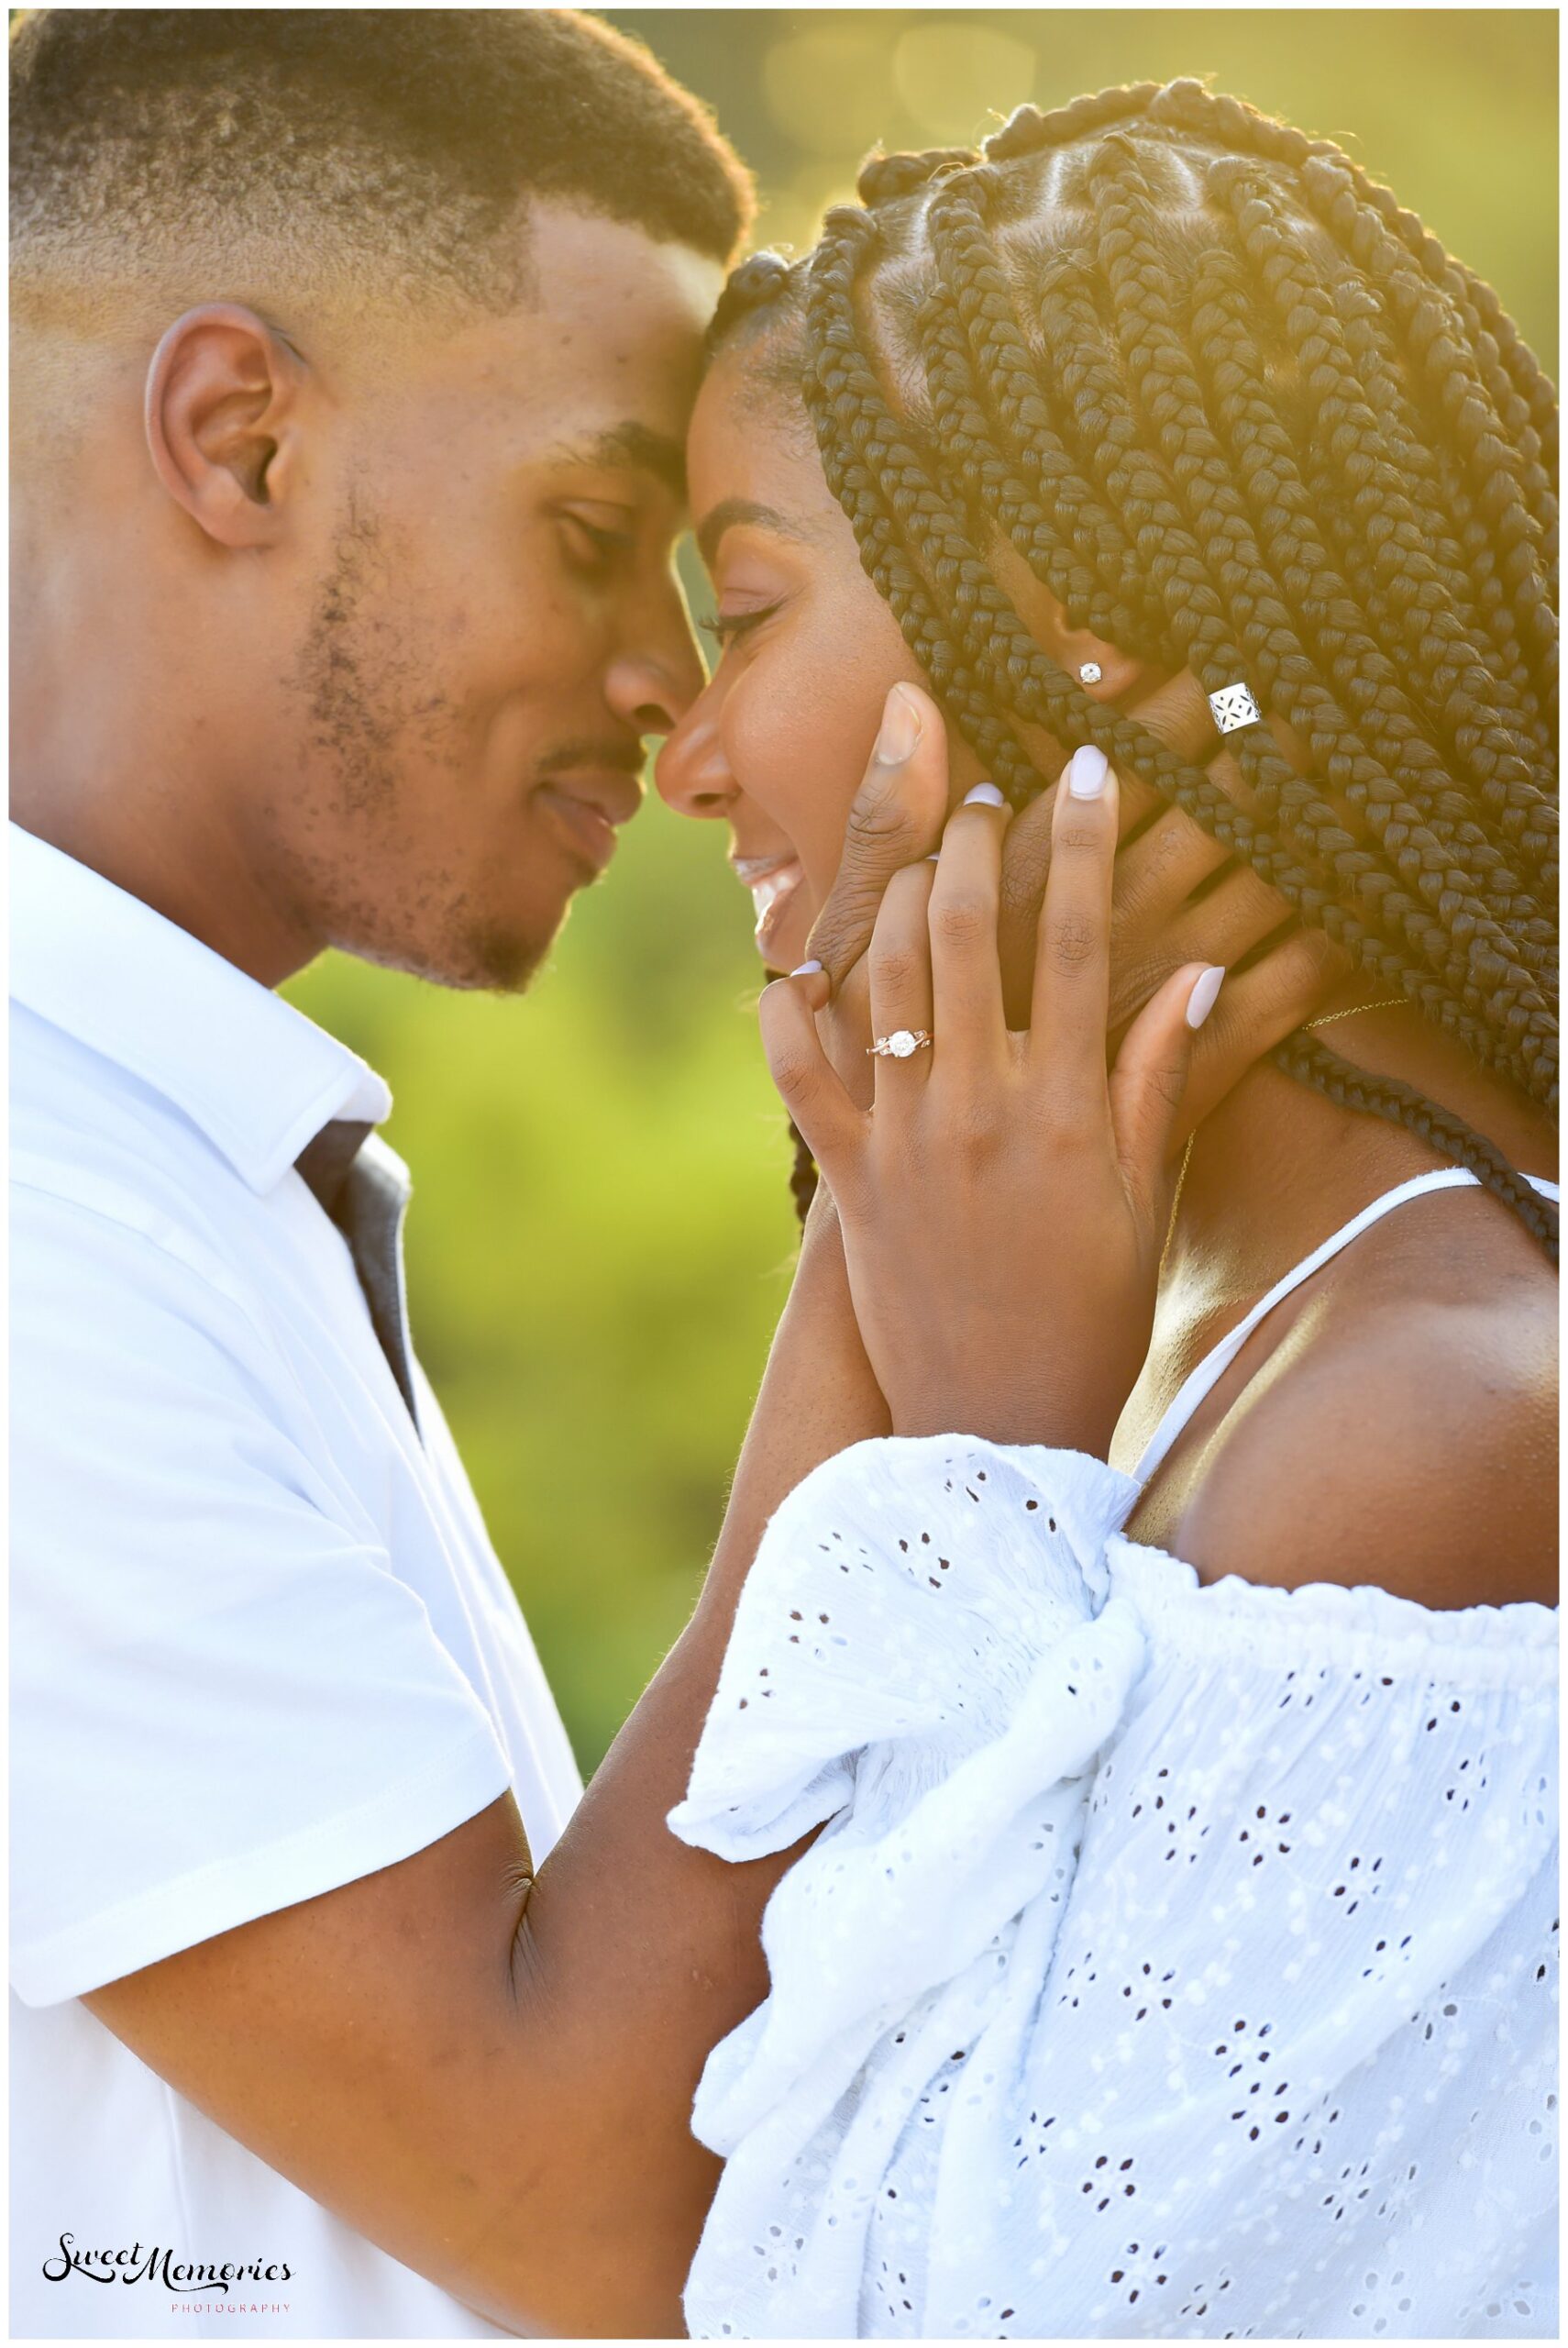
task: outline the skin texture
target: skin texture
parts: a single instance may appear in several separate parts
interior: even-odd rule
[[[1421,1201],[1375,1226],[1262,1325],[1144,1492],[1129,1532],[1175,1550],[1209,1579],[1374,1581],[1437,1606],[1556,1598],[1554,1480],[1541,1472],[1555,1413],[1555,1278],[1498,1201],[1469,1190]],[[664,747],[656,773],[669,803],[695,817],[728,819],[740,855],[796,852],[805,877],[767,958],[789,969],[836,858],[856,766],[875,728],[878,692],[911,671],[901,635],[859,564],[852,530],[823,482],[803,414],[769,383],[761,344],[742,342],[722,352],[697,403],[689,453],[694,518],[711,566],[720,624],[733,623],[719,671]],[[1160,1283],[1151,1350],[1108,1448],[1114,1465],[1130,1467],[1191,1367],[1284,1273],[1378,1193],[1442,1161],[1405,1132],[1342,1109],[1265,1065],[1253,1067],[1213,1109],[1196,1135]],[[1523,1171],[1553,1176],[1556,1135],[1540,1112],[1408,1010],[1361,1012],[1333,1028],[1337,1051],[1417,1086],[1487,1133]],[[1045,591],[998,565],[1037,639],[1064,664],[1101,663],[1097,696],[1121,702],[1161,682],[1118,648],[1070,630]],[[1373,1002],[1374,991],[1342,970],[1298,1015]],[[1007,1222],[994,1232],[996,1290],[1016,1280],[1020,1232]],[[1204,1036],[1223,1049],[1238,989],[1228,980]],[[1001,1372],[990,1405],[1000,1422],[1016,1406],[1017,1379]],[[1061,746],[1028,741],[1043,773],[1058,771]],[[1086,1382],[1099,1387],[1102,1365],[1085,1361]],[[974,1219],[977,1257],[991,1227]],[[830,648],[836,682],[819,666]]]
[[[118,339],[95,355],[94,425],[79,434],[64,490],[48,436],[24,431],[15,496],[14,814],[271,986],[331,946],[461,987],[524,985],[640,797],[641,736],[668,727],[699,687],[701,672],[669,560],[684,505],[679,458],[718,265],[620,224],[541,205],[529,241],[535,305],[429,328],[373,320],[357,336],[329,316],[281,326],[237,304],[209,304],[167,321],[149,370],[146,340]],[[609,818],[585,845],[558,805],[559,791],[599,803]]]

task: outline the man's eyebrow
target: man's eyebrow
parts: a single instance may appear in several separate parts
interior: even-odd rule
[[[723,500],[705,515],[695,532],[698,548],[706,567],[712,569],[720,541],[730,527],[747,525],[773,532],[801,543],[814,543],[814,534],[805,526],[772,507],[749,499],[736,497]]]
[[[556,452],[563,461],[640,471],[653,476],[683,507],[687,497],[686,465],[681,443],[639,422],[628,421],[608,427],[582,440],[569,444]]]

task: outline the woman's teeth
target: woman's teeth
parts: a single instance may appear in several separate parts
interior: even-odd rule
[[[749,884],[756,913],[756,934],[759,940],[776,911],[799,885],[803,876],[802,869],[799,861],[790,861],[751,879]]]

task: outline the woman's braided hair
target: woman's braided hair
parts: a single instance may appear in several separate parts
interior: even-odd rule
[[[1046,115],[1023,107],[982,149],[875,157],[802,261],[759,254],[733,276],[711,332],[713,348],[747,322],[793,329],[778,376],[804,393],[828,481],[854,526],[862,558],[944,708],[1015,805],[1043,787],[1016,728],[1039,725],[1067,749],[1089,741],[1187,813],[1372,974],[1556,1117],[1556,404],[1554,390],[1493,294],[1338,148],[1184,80],[1108,90]],[[1297,773],[1263,725],[1232,739],[1253,813],[1132,720],[1097,702],[1033,640],[984,550],[1010,548],[1082,628],[1212,692],[1243,678],[1309,747],[1311,771]],[[1273,1054],[1277,1065],[1337,1102],[1391,1119],[1480,1177],[1556,1259],[1556,1214],[1481,1134],[1406,1085],[1364,1072],[1299,1031]],[[797,1135],[796,1205],[810,1202],[812,1170]]]

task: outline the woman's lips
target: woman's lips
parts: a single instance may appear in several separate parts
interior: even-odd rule
[[[742,868],[742,876],[749,885],[756,912],[755,940],[765,959],[768,958],[768,947],[783,925],[794,895],[805,877],[800,861],[791,859],[748,875]]]

